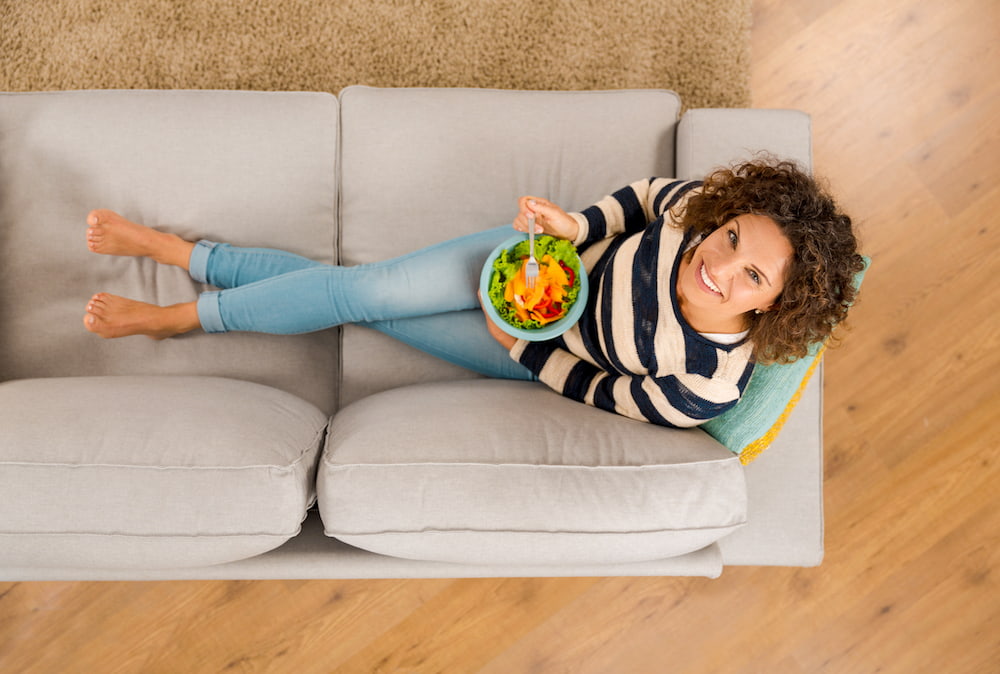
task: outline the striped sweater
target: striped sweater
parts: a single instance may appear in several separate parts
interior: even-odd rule
[[[692,427],[719,415],[737,403],[753,371],[752,346],[747,340],[731,345],[718,344],[697,333],[681,315],[676,292],[677,269],[692,236],[676,226],[685,201],[700,188],[701,182],[653,178],[633,183],[579,213],[571,213],[581,227],[575,243],[588,274],[591,289],[588,305],[579,323],[557,339],[541,342],[517,341],[510,356],[536,374],[542,382],[567,397],[635,419],[673,427]]]

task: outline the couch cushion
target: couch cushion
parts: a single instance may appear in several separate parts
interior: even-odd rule
[[[105,341],[83,329],[81,321],[87,299],[99,290],[160,304],[193,300],[205,287],[192,281],[184,271],[142,259],[101,256],[88,252],[84,238],[86,214],[93,208],[109,208],[137,221],[193,239],[210,238],[243,245],[280,247],[327,263],[335,260],[337,185],[338,100],[329,94],[222,91],[76,91],[0,94],[0,232],[0,295],[4,319],[0,324],[0,381],[41,377],[168,374],[213,375],[247,380],[287,390],[332,414],[335,405],[338,360],[336,331],[289,337],[237,334],[218,336],[197,333],[159,342],[139,337]]]
[[[201,566],[246,558],[275,548],[296,534],[314,497],[315,466],[328,418],[315,407],[288,393],[248,382],[206,377],[102,377],[22,380],[0,383],[0,494],[0,566],[154,568]]]
[[[535,383],[492,380],[420,384],[380,393],[346,407],[333,420],[318,479],[318,500],[327,535],[367,550],[405,558],[480,564],[593,564],[635,562],[671,557],[702,548],[744,524],[747,498],[739,459],[700,430],[670,430],[630,420],[568,400]]]
[[[583,209],[609,193],[645,176],[674,174],[674,136],[681,103],[675,93],[663,90],[609,91],[517,91],[474,89],[389,89],[350,86],[341,92],[342,148],[341,256],[346,265],[393,257],[456,236],[511,222],[517,211],[516,199],[523,194],[542,195],[570,210]],[[355,326],[344,329],[342,404],[346,404],[372,392],[406,384],[462,376],[431,357]],[[403,359],[409,364],[404,371],[395,366]]]

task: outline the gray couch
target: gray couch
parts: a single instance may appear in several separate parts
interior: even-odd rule
[[[810,164],[810,119],[796,110],[681,110],[677,95],[667,91],[558,92],[350,87],[336,97],[327,94],[197,91],[91,91],[0,94],[0,579],[184,579],[630,575],[719,575],[725,564],[814,566],[822,559],[821,376],[815,376],[776,443],[748,467],[702,430],[671,430],[638,423],[570,401],[537,384],[484,379],[358,325],[293,337],[193,334],[161,342],[139,337],[105,341],[83,330],[83,309],[92,292],[105,291],[161,304],[192,300],[203,289],[181,271],[144,260],[93,255],[84,246],[84,219],[89,209],[103,207],[183,236],[283,248],[325,262],[353,264],[379,260],[470,231],[511,221],[518,195],[537,192],[574,211],[641,176],[695,177],[762,149]]]

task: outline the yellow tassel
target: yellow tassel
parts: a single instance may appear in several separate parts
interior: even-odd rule
[[[795,393],[791,398],[780,416],[766,433],[761,437],[745,446],[738,455],[742,465],[747,465],[759,456],[775,439],[799,400],[814,371],[818,365],[826,349],[825,343],[818,351]]]

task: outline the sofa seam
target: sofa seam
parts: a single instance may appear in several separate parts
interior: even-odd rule
[[[602,465],[562,464],[538,464],[522,462],[489,463],[485,462],[402,462],[380,463],[335,463],[329,460],[324,460],[324,465],[331,470],[344,470],[354,468],[432,467],[437,468],[479,467],[490,468],[515,467],[548,470],[604,470],[625,471],[662,469],[739,463],[737,455],[724,458],[691,462],[656,464],[624,465]]]
[[[506,93],[519,93],[553,95],[568,97],[584,93],[588,95],[601,94],[601,95],[640,94],[668,95],[677,102],[679,108],[682,101],[679,93],[672,89],[660,87],[652,88],[633,87],[624,89],[562,90],[512,89],[494,87],[432,87],[422,86],[400,87],[382,87],[360,84],[354,84],[341,90],[338,97],[342,104],[345,95],[354,90],[381,91],[433,92],[441,90],[463,92]]]
[[[293,472],[295,467],[302,462],[305,456],[304,454],[287,467],[264,464],[244,466],[165,466],[98,463],[81,463],[77,464],[50,462],[0,462],[0,467],[47,468],[57,467],[75,469],[108,468],[136,470],[167,471],[222,471],[265,470],[276,473],[288,473]]]
[[[264,532],[218,533],[207,532],[193,533],[132,533],[116,531],[107,532],[89,531],[0,531],[0,536],[83,536],[106,537],[139,538],[176,538],[260,537],[286,538],[297,536],[301,531],[301,527],[296,531],[284,533]]]
[[[431,527],[407,529],[389,529],[367,532],[357,532],[335,531],[325,528],[324,532],[328,537],[347,536],[376,536],[392,534],[479,533],[548,534],[615,535],[645,535],[659,533],[666,533],[696,531],[707,531],[732,528],[745,525],[749,520],[745,517],[732,523],[691,527],[660,527],[644,529],[618,530],[532,529],[479,529],[466,527],[446,528]]]

